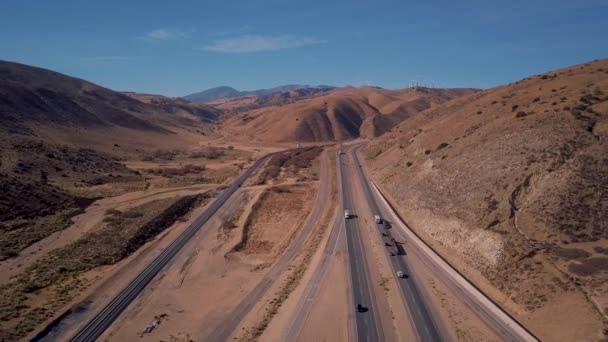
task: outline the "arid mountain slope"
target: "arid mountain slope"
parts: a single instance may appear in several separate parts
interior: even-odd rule
[[[499,87],[457,99],[408,119],[390,132],[371,142],[364,152],[379,184],[390,196],[411,226],[452,262],[519,318],[545,341],[604,340],[608,335],[608,134],[608,60],[601,60],[530,77],[510,85]]]
[[[141,102],[153,105],[170,114],[189,120],[198,120],[209,123],[215,123],[222,117],[222,111],[211,106],[201,103],[194,103],[182,98],[170,98],[162,95],[144,94],[132,92],[124,92],[124,94]]]
[[[28,132],[30,124],[35,124],[95,128],[117,126],[141,130],[164,131],[161,127],[145,120],[135,114],[145,112],[147,106],[124,95],[79,79],[60,74],[52,71],[16,63],[0,61],[0,122],[0,127],[16,132]]]
[[[321,85],[317,86],[301,85],[283,85],[271,88],[248,91],[239,91],[231,87],[222,86],[209,89],[196,93],[184,96],[185,99],[193,102],[202,103],[215,101],[223,99],[244,97],[247,96],[266,96],[278,93],[288,92],[293,90],[304,89],[309,89],[328,90],[333,88],[333,87]]]
[[[63,143],[115,153],[118,144],[124,152],[135,153],[155,145],[157,141],[163,140],[170,145],[189,143],[198,136],[213,134],[213,126],[208,124],[217,121],[221,113],[210,106],[190,104],[184,101],[158,97],[154,99],[140,99],[107,89],[86,81],[41,68],[10,62],[0,61],[0,140],[30,137],[38,138],[50,143]]]
[[[236,138],[264,142],[289,142],[338,141],[364,137],[374,137],[386,132],[410,115],[451,99],[475,91],[470,89],[438,89],[416,88],[394,91],[368,87],[370,88],[350,88],[338,89],[323,95],[306,98],[285,105],[279,104],[241,112],[226,119],[223,129],[227,135]]]
[[[270,106],[280,106],[315,97],[327,94],[335,89],[331,87],[303,87],[284,91],[279,91],[267,94],[253,95],[224,99],[207,103],[210,105],[224,112],[227,118],[228,117],[247,111]]]

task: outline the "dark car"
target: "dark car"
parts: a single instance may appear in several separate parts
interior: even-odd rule
[[[357,311],[360,312],[367,312],[368,310],[369,309],[361,304],[358,304],[357,307]]]

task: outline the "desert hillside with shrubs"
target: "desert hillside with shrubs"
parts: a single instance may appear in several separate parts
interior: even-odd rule
[[[485,291],[520,319],[544,340],[602,340],[608,335],[608,60],[600,60],[529,77],[511,84],[468,95],[413,116],[385,135],[373,141],[363,150],[376,182],[390,198],[410,225],[458,268],[478,283]]]
[[[454,98],[475,92],[473,89],[445,89],[411,88],[399,90],[389,90],[373,87],[352,88],[348,87],[335,89],[330,92],[309,98],[300,98],[286,104],[271,102],[260,108],[241,111],[226,118],[222,124],[222,130],[228,136],[237,140],[255,141],[265,143],[290,142],[318,142],[350,140],[361,137],[368,138],[378,136],[386,132],[409,116]]]

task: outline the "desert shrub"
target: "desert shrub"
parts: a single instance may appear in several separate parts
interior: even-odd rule
[[[589,276],[602,271],[608,271],[608,257],[593,257],[576,263],[572,263],[568,266],[568,270],[573,273],[580,276]]]
[[[575,110],[583,111],[587,109],[587,105],[583,104],[579,104],[575,106],[572,108]]]
[[[516,114],[516,118],[521,118],[527,116],[527,114],[525,112],[521,111],[520,111]]]
[[[113,208],[112,208],[105,211],[105,215],[112,216],[119,216],[123,213],[121,211]]]
[[[540,97],[537,97],[533,99],[533,102],[537,102],[540,101]]]
[[[438,144],[437,150],[440,150],[448,146],[449,146],[449,144],[445,142],[442,142],[439,146]]]
[[[511,109],[512,109],[512,113],[513,112],[520,106],[516,105],[513,105]]]
[[[409,161],[405,164],[409,167],[413,165],[413,163]]]
[[[431,151],[427,149],[428,150],[426,150],[423,152],[427,155],[431,153]]]
[[[584,250],[575,248],[566,248],[555,246],[554,245],[551,249],[552,254],[553,254],[561,258],[569,260],[576,259],[583,259],[589,257],[591,254]]]
[[[148,169],[147,172],[151,174],[167,178],[178,176],[182,176],[190,174],[199,174],[207,169],[203,166],[189,164],[179,168],[174,168],[172,167],[164,168]]]
[[[157,150],[155,151],[147,154],[142,157],[143,162],[144,161],[166,160],[173,160],[178,153],[176,151],[164,150]]]
[[[128,210],[122,214],[122,217],[127,218],[131,218],[129,219],[136,218],[144,216],[142,215],[144,214],[136,210]]]
[[[209,147],[200,151],[195,151],[190,154],[190,158],[197,158],[214,159],[218,159],[226,154],[225,153],[222,149],[221,149],[214,147]]]
[[[288,187],[284,186],[274,186],[276,187],[272,187],[271,190],[276,193],[291,193],[291,191]]]

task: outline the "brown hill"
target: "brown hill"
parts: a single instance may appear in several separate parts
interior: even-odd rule
[[[226,134],[235,138],[264,142],[288,142],[301,141],[305,142],[346,140],[361,137],[374,137],[386,132],[410,115],[456,97],[475,92],[470,89],[441,89],[413,88],[395,91],[368,87],[370,88],[348,88],[338,89],[322,95],[297,99],[286,104],[281,103],[245,111],[235,110],[236,114],[226,119],[223,128]]]
[[[48,125],[97,128],[111,126],[118,126],[143,130],[164,131],[161,127],[137,117],[134,113],[140,113],[144,111],[145,105],[124,95],[79,79],[64,75],[48,70],[11,62],[0,61],[0,121],[0,127],[8,129],[12,132],[30,132],[29,125],[36,123]]]
[[[525,323],[544,340],[596,340],[607,337],[608,300],[608,60],[601,60],[527,78],[517,82],[457,99],[406,120],[391,132],[373,141],[365,150],[374,177],[397,205],[400,211],[416,230],[440,252]]]
[[[205,105],[194,105],[183,100],[148,95],[124,94],[101,87],[89,82],[44,69],[16,63],[0,61],[0,212],[5,214],[0,216],[0,261],[14,256],[26,247],[56,231],[61,230],[71,224],[71,217],[77,214],[99,196],[109,196],[146,187],[145,177],[121,164],[124,159],[139,160],[150,155],[174,156],[175,150],[188,151],[219,136],[213,130],[222,112]]]
[[[125,95],[144,103],[150,104],[159,108],[165,112],[172,114],[184,119],[197,121],[198,120],[208,123],[215,123],[221,119],[222,111],[214,107],[201,103],[194,103],[182,98],[172,98],[160,95],[146,94],[131,92],[124,92]]]
[[[268,94],[243,96],[242,97],[230,98],[219,100],[209,103],[210,105],[223,111],[228,117],[243,112],[270,106],[280,106],[296,102],[297,101],[327,94],[336,88],[326,87],[303,87],[289,90],[273,92]]]

